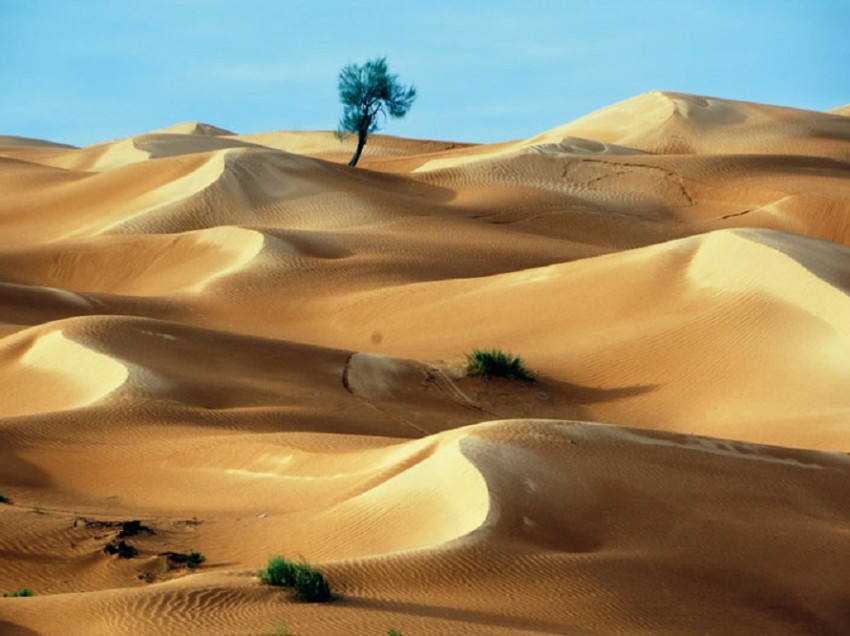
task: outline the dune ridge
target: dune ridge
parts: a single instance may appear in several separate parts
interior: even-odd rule
[[[195,120],[83,148],[11,136],[0,137],[0,491],[0,593],[30,587],[33,598],[0,598],[2,634],[258,634],[286,627],[294,634],[384,633],[553,634],[845,633],[850,622],[848,588],[850,365],[850,122],[841,106],[828,113],[653,90],[531,137],[489,145],[373,136],[357,170],[346,166],[353,144],[325,131],[277,131],[241,134]],[[328,606],[305,604],[259,583],[255,572],[274,554],[307,559],[322,570],[342,597]],[[521,356],[537,382],[467,377],[465,353],[494,346]],[[167,555],[195,550],[207,558],[196,571],[174,563]],[[130,559],[111,554],[120,539],[137,551]],[[128,536],[118,536],[133,519],[145,529]]]

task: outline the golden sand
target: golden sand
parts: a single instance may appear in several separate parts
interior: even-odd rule
[[[282,627],[297,635],[402,634],[846,634],[850,628],[850,124],[845,107],[827,113],[652,91],[528,139],[485,146],[373,136],[357,170],[346,166],[353,142],[340,143],[329,132],[273,132],[242,136],[197,121],[85,148],[17,137],[0,137],[0,488],[11,503],[0,505],[0,592],[31,588],[35,597],[0,599],[1,634],[264,634]],[[325,573],[341,599],[327,605],[306,604],[260,583],[255,572],[274,554],[305,558]],[[477,347],[498,347],[522,356],[539,378],[535,384],[464,377],[464,354]],[[126,539],[139,553],[128,560],[102,551],[118,532],[106,523],[138,519],[154,532]],[[161,553],[193,550],[207,557],[197,570],[169,567]]]

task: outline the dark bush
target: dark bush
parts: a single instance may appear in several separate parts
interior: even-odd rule
[[[296,571],[295,589],[299,599],[306,602],[330,602],[333,598],[329,583],[322,573],[314,569],[306,563],[298,564]]]
[[[535,375],[524,367],[522,360],[498,349],[486,350],[476,349],[471,353],[466,355],[467,363],[467,376],[480,376],[486,379],[500,377],[530,382],[535,382]]]

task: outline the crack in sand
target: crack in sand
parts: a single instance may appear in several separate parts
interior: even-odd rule
[[[599,159],[581,159],[580,163],[595,163],[604,164],[608,166],[620,165],[620,166],[646,169],[660,172],[666,176],[672,178],[679,187],[681,193],[688,203],[689,208],[696,205],[697,201],[691,194],[685,185],[684,180],[684,176],[672,170],[666,169],[659,166],[654,166],[646,164],[632,163],[621,163],[615,164],[611,162]],[[628,170],[624,171],[618,171],[611,175],[607,175],[593,180],[589,183],[607,178],[628,174]]]
[[[728,214],[720,217],[719,216],[720,220],[725,220],[736,217],[743,216],[755,210],[755,208],[752,208],[739,212]]]

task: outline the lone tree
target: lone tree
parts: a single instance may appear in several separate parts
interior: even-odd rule
[[[337,137],[341,140],[354,133],[358,135],[357,147],[348,166],[356,166],[367,140],[369,134],[379,129],[379,116],[398,118],[404,117],[410,108],[416,97],[416,88],[412,85],[405,87],[399,83],[398,76],[388,72],[386,58],[382,57],[367,61],[364,65],[349,64],[341,69],[338,79],[338,90],[344,109],[337,131]]]

